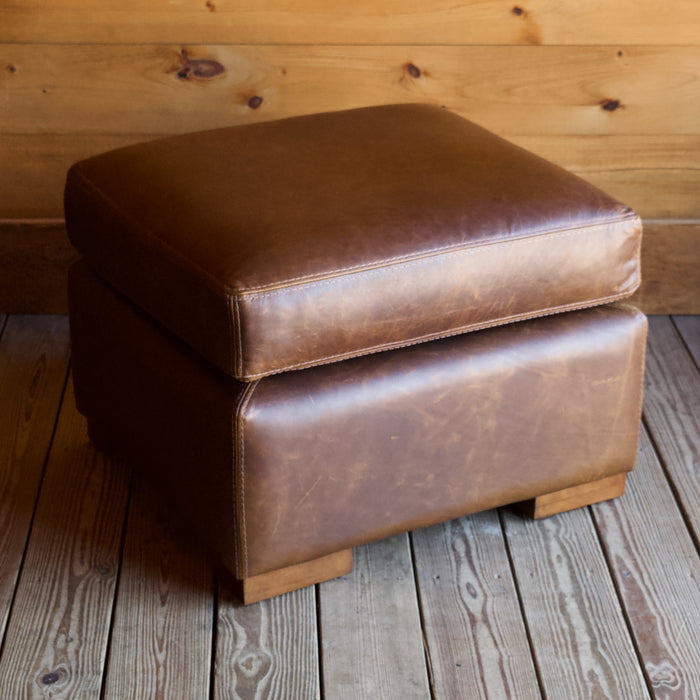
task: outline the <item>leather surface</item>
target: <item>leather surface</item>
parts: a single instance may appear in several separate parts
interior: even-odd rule
[[[248,399],[239,423],[239,472],[240,530],[244,537],[244,571],[259,572],[492,507],[512,503],[632,469],[635,462],[641,411],[642,377],[646,318],[627,309],[600,307],[505,326],[303,371],[262,378]]]
[[[166,501],[179,511],[225,567],[235,572],[237,539],[235,526],[233,461],[235,452],[232,431],[238,401],[246,385],[236,381],[202,360],[186,345],[157,325],[153,320],[95,277],[83,261],[77,261],[69,271],[69,301],[73,380],[78,410],[88,417],[88,432],[93,441],[108,453],[124,459],[147,475]]]
[[[102,276],[226,373],[246,380],[281,371],[332,361],[532,316],[601,303],[633,293],[639,282],[640,222],[632,211],[578,178],[447,111],[425,105],[396,105],[308,116],[180,136],[118,150],[75,164],[68,174],[65,196],[67,226],[72,242]]]
[[[256,575],[400,532],[631,470],[635,461],[640,418],[646,318],[635,310],[612,305],[541,318],[244,383],[216,371],[182,343],[78,264],[72,269],[70,292],[74,377],[79,409],[87,415],[91,434],[102,446],[111,447],[153,476],[165,494],[185,512],[219,559],[239,577]]]

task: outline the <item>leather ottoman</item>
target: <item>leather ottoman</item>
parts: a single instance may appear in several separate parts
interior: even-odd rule
[[[640,416],[646,320],[636,309],[610,303],[632,293],[639,284],[640,221],[632,211],[572,175],[446,111],[423,105],[397,105],[309,116],[174,137],[114,151],[73,165],[68,175],[65,203],[69,236],[84,258],[71,269],[69,292],[75,395],[94,442],[148,472],[182,511],[218,559],[237,579],[247,603],[348,572],[352,546],[487,508],[527,500],[537,517],[620,495],[635,460]]]

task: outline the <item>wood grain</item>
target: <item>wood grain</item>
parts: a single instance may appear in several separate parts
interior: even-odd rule
[[[691,700],[700,697],[700,565],[700,559],[687,530],[647,434],[643,431],[637,470],[630,475],[628,492],[624,498],[594,506],[593,511],[614,577],[617,583],[644,667],[655,697],[665,700]]]
[[[556,675],[542,686],[548,698],[649,697],[644,689],[621,681],[618,688],[599,684],[601,666],[614,676],[619,660],[608,661],[611,646],[622,656],[629,652],[629,636],[610,600],[610,579],[601,574],[600,540],[638,651],[655,698],[694,700],[699,696],[700,562],[675,495],[644,431],[637,468],[630,476],[624,497],[592,508],[599,533],[591,535],[591,522],[577,511],[540,522],[526,522],[509,513],[504,514],[517,581],[541,676]],[[110,480],[123,481],[86,442],[82,420],[74,413],[70,388],[52,449],[40,501],[0,663],[0,698],[100,698],[98,669],[103,668],[108,602],[114,593],[116,562],[113,545],[102,550],[100,543],[117,542],[125,500],[125,485],[115,490],[107,485]],[[314,589],[308,589],[244,608],[220,591],[216,673],[213,691],[215,698],[319,698],[320,690]],[[461,531],[440,534],[415,548],[427,642],[430,620],[444,620],[445,630],[438,630],[458,664],[472,632],[480,645],[486,616],[512,618],[492,576],[504,571],[491,512],[458,521]],[[401,623],[382,613],[386,600],[376,592],[386,590],[389,599],[404,587],[406,570],[380,551],[369,570],[379,572],[337,595],[337,610],[320,603],[320,618],[356,620],[358,597],[363,595],[380,613],[362,616],[348,626],[348,635],[366,641],[387,639],[391,649],[402,643],[392,636],[412,636],[415,647],[421,648],[420,631],[405,622],[416,612],[398,614]],[[24,323],[41,336],[62,319],[9,319],[3,333],[0,313],[0,368],[10,338],[14,347]],[[339,686],[339,696],[363,697],[352,693],[355,674],[362,670],[335,645],[327,648],[321,666],[345,672],[346,685]],[[473,585],[478,594],[459,601],[459,614],[450,612],[449,592],[443,592],[443,571],[453,572],[459,561],[457,579]],[[677,371],[674,346],[683,348],[689,367],[695,367],[671,324],[659,324],[662,334],[670,333],[670,345],[659,344],[658,360],[670,363],[669,377]],[[153,553],[159,569],[153,579],[164,582],[166,599],[174,601],[173,559]],[[665,396],[670,406],[667,418],[685,424],[689,407],[673,386]],[[51,392],[36,391],[36,405],[21,404],[35,417],[48,409],[39,404],[51,400]],[[46,365],[60,361],[66,346],[47,341]],[[436,700],[441,697],[434,648],[429,645]],[[495,645],[505,661],[520,644]],[[490,594],[494,607],[477,620],[476,612]],[[117,606],[140,605],[121,589]],[[0,371],[0,397],[7,390],[5,380],[16,372]],[[433,586],[439,612],[430,611],[429,587]],[[697,379],[685,385],[684,392],[697,395]],[[0,431],[6,423],[5,405],[0,403]],[[32,683],[39,673],[56,682]],[[161,649],[156,631],[151,638],[153,649]],[[664,462],[667,469],[675,457],[668,452]],[[141,543],[138,552],[150,551],[151,544]],[[510,520],[522,531],[513,537]],[[684,320],[698,329],[699,318]],[[328,682],[325,697],[335,698]],[[132,555],[125,552],[124,573]],[[382,649],[379,662],[391,659]],[[426,571],[421,572],[421,557],[425,557]],[[125,672],[138,672],[136,663]],[[647,410],[646,423],[654,423]]]
[[[4,635],[12,599],[23,557],[46,458],[53,432],[55,419],[68,366],[69,346],[67,319],[55,317],[11,317],[5,327],[5,316],[0,318],[0,647]]]
[[[238,581],[236,587],[237,596],[247,605],[340,576],[346,575],[352,571],[352,549],[345,549],[310,561],[297,564],[273,571],[257,575]]]
[[[174,133],[321,111],[387,103],[425,102],[443,105],[499,133],[515,135],[592,134],[698,134],[700,130],[700,46],[653,47],[583,46],[354,46],[262,46],[219,44],[199,45],[187,43],[118,45],[82,44],[45,45],[39,50],[32,44],[0,44],[0,61],[3,96],[0,132],[6,134]],[[208,78],[184,71],[183,49],[188,60],[218,61],[224,72]]]
[[[638,135],[527,135],[502,133],[506,138],[575,173],[634,208],[645,218],[700,218],[700,199],[696,196],[700,188],[700,134]],[[0,218],[63,218],[63,189],[67,170],[71,164],[83,158],[126,145],[156,138],[158,133],[99,133],[89,134],[72,132],[64,134],[24,134],[0,135],[0,152],[5,168],[0,171],[0,185],[4,194],[0,201]],[[238,123],[233,117],[229,123]]]
[[[322,644],[324,697],[335,700],[363,698],[381,698],[385,700],[428,700],[430,693],[421,636],[421,628],[407,534],[394,537],[354,549],[354,566],[352,575],[320,584],[320,620]]]
[[[104,696],[108,700],[122,700],[126,698],[152,698],[180,700],[201,700],[209,695],[214,617],[214,581],[212,564],[184,532],[177,515],[163,507],[141,477],[135,474],[122,565],[114,614]]]
[[[18,229],[3,230],[13,224],[13,219],[63,219],[63,193],[68,167],[78,160],[139,141],[151,140],[159,135],[153,134],[127,135],[116,133],[87,134],[76,133],[60,135],[56,134],[6,135],[0,134],[0,156],[5,167],[0,172],[0,184],[3,194],[0,200],[0,244],[10,253],[3,241],[8,235],[21,233]],[[16,254],[21,255],[21,240],[13,243],[20,251]],[[23,222],[15,222],[18,227]],[[48,226],[54,221],[47,221]]]
[[[558,698],[647,698],[648,694],[644,679],[638,666],[635,651],[588,510],[580,509],[537,521],[523,519],[510,512],[504,512],[504,525],[522,605],[526,618],[536,664],[545,697]]]
[[[700,440],[700,372],[688,353],[669,318],[660,316],[649,318],[649,328],[644,405],[644,415],[651,435],[673,485],[696,541],[700,544]]]
[[[128,475],[123,465],[109,462],[88,442],[85,423],[75,408],[72,383],[68,384],[43,483],[20,580],[16,592],[0,664],[0,698],[99,698],[119,561],[120,543],[126,508]]]
[[[545,135],[537,136],[512,134],[507,137],[524,147],[578,175],[634,208],[645,219],[700,218],[700,206],[697,195],[700,188],[700,134],[616,134]]]
[[[700,221],[677,223],[669,221],[663,222],[644,223],[642,250],[642,283],[639,290],[628,300],[649,314],[700,314]]]
[[[620,497],[624,492],[627,473],[622,473],[591,482],[586,483],[542,495],[525,502],[521,507],[526,516],[538,519],[547,517],[602,501]]]
[[[435,698],[515,698],[522,700],[541,697],[497,512],[492,510],[413,532],[412,536],[424,631],[429,658]]]
[[[694,359],[696,365],[700,370],[700,316],[694,316],[687,315],[683,316],[674,316],[673,321],[685,343],[688,350]]]
[[[69,244],[63,220],[49,221],[0,221],[0,310],[9,313],[38,313],[63,314],[67,312],[67,293],[66,276],[71,263],[79,256]]]
[[[653,0],[618,0],[614,2],[581,2],[550,0],[517,4],[510,0],[437,0],[427,4],[418,0],[357,0],[352,3],[329,3],[322,0],[303,0],[291,3],[286,0],[273,0],[263,3],[250,0],[184,0],[170,4],[87,0],[5,0],[0,11],[0,42],[74,42],[127,43],[135,41],[175,42],[185,35],[198,42],[275,43],[336,43],[545,44],[688,44],[696,42],[700,13],[695,0],[675,0],[668,11]]]
[[[238,601],[230,585],[225,582],[220,584],[217,629],[215,675],[213,689],[213,700],[259,700],[277,698],[293,700],[316,700],[320,697],[318,640],[317,631],[315,590],[313,586],[245,607]]]

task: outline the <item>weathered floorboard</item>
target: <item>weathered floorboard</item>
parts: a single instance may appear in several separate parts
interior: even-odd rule
[[[69,349],[67,319],[60,317],[11,317],[4,328],[5,317],[0,315],[0,649],[6,626],[11,602],[25,549],[42,474],[54,427],[67,370]]]
[[[673,321],[682,337],[688,350],[694,359],[696,365],[700,370],[700,316],[674,316]],[[700,284],[694,289],[696,296],[700,297]]]
[[[429,657],[434,694],[436,698],[502,699],[511,698],[521,700],[541,697],[497,511],[491,510],[417,531],[412,535],[425,638]]]
[[[674,470],[694,468],[696,434],[682,435],[696,407],[699,373],[687,350],[696,350],[700,318],[674,319],[688,347],[668,319],[651,319],[651,388],[646,409],[646,424],[656,432],[653,444],[644,431],[637,469],[629,476],[627,493],[620,499],[538,522],[526,522],[509,512],[503,513],[508,548],[544,698],[648,698],[694,700],[700,696],[700,560],[688,529],[690,520]],[[188,652],[206,647],[214,597],[205,571],[200,582],[199,555],[182,544],[173,524],[148,513],[152,502],[135,488],[117,589],[120,537],[126,506],[127,474],[120,465],[108,462],[88,444],[83,421],[75,412],[70,382],[50,453],[21,573],[16,586],[0,663],[0,698],[99,698],[101,687],[111,697],[186,697],[195,676],[199,697],[208,698],[209,655]],[[242,609],[221,586],[219,593],[215,675],[211,688],[217,700],[319,699],[321,672],[326,697],[429,697],[413,576],[405,535],[357,549],[355,572],[347,577]],[[521,698],[538,689],[513,670],[515,650],[522,649],[522,633],[505,625],[516,623],[511,581],[493,511],[414,533],[415,562],[434,700],[462,697]],[[8,318],[3,332],[0,313],[0,461],[0,467],[35,450],[41,468],[50,437],[39,450],[41,425],[53,427],[67,360],[66,319]],[[465,657],[471,652],[467,664],[482,668],[489,681],[466,689]],[[0,512],[16,503],[0,480]],[[197,644],[188,641],[185,619],[191,619]],[[419,692],[407,685],[407,678],[421,678]],[[315,591],[320,599],[321,656]],[[34,486],[26,506],[31,514],[38,486]],[[115,610],[111,646],[108,642],[111,610]],[[524,670],[528,657],[516,662]]]
[[[648,693],[600,545],[587,507],[537,521],[526,520],[507,510],[503,514],[507,539],[543,693],[547,698],[648,698]]]
[[[637,468],[628,478],[629,485],[625,497],[593,506],[593,511],[616,583],[647,675],[655,696],[661,700],[694,700],[700,697],[700,559],[687,530],[647,434],[643,431]]]
[[[75,409],[72,385],[69,381],[45,474],[21,576],[17,588],[0,663],[0,698],[98,699],[100,694],[119,560],[121,537],[126,508],[128,475],[122,465],[106,460],[88,441],[85,421]]]
[[[135,41],[175,42],[186,35],[191,42],[314,43],[394,44],[398,43],[481,44],[688,44],[696,42],[700,13],[696,0],[674,0],[668,12],[654,0],[624,0],[576,3],[551,0],[516,4],[499,0],[435,0],[428,4],[420,0],[356,0],[351,3],[330,3],[326,0],[267,0],[180,0],[168,3],[143,3],[136,0],[5,0],[0,15],[0,41],[128,43]]]
[[[219,588],[215,672],[213,691],[213,700],[272,700],[279,697],[288,700],[317,700],[320,696],[318,643],[315,590],[312,586],[244,607],[235,597],[228,583],[221,582]]]
[[[644,404],[644,414],[649,432],[672,483],[696,542],[700,545],[700,372],[688,353],[669,317],[650,317]]]
[[[113,621],[104,695],[105,700],[154,697],[160,700],[201,700],[209,694],[213,631],[214,590],[213,569],[208,559],[182,531],[177,515],[161,505],[139,475],[135,473]]]
[[[320,617],[323,664],[323,687],[325,700],[355,700],[359,698],[381,698],[385,700],[428,700],[430,693],[424,653],[421,642],[421,627],[407,534],[354,548],[354,568],[352,574],[320,584]]]

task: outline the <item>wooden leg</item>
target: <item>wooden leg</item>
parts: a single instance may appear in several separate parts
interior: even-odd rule
[[[250,604],[317,583],[335,578],[349,573],[352,569],[352,549],[346,549],[314,560],[276,570],[237,581],[237,593],[245,605]]]
[[[624,493],[627,473],[617,475],[546,494],[527,501],[523,504],[525,513],[530,517],[537,519],[618,497]]]

